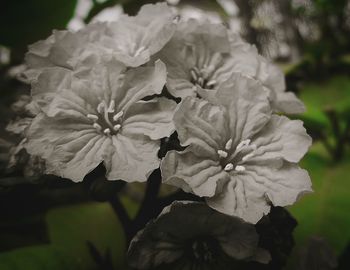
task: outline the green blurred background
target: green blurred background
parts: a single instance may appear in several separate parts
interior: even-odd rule
[[[314,140],[313,145],[301,164],[310,172],[315,193],[307,196],[289,210],[299,223],[294,232],[295,246],[286,267],[293,270],[302,250],[312,237],[318,236],[327,247],[324,256],[343,258],[349,254],[350,232],[350,72],[350,0],[184,0],[180,1],[168,0],[184,17],[206,18],[214,22],[223,21],[235,31],[239,31],[247,41],[255,44],[262,54],[276,63],[285,71],[288,90],[295,92],[306,104],[307,112],[300,116],[290,116],[303,119],[307,130]],[[87,183],[76,185],[67,182],[33,181],[18,178],[15,185],[7,178],[0,178],[0,270],[83,269],[126,269],[124,264],[125,242],[120,223],[109,203],[104,199],[109,185],[105,183]],[[0,94],[1,98],[0,115],[1,139],[10,139],[3,129],[14,115],[10,107],[18,96],[29,91],[28,87],[17,79],[17,74],[21,71],[24,54],[29,44],[48,37],[55,28],[76,30],[91,21],[116,19],[122,11],[134,15],[143,4],[157,1],[137,0],[4,0],[0,5]],[[142,198],[142,186],[135,185],[122,190],[122,200],[131,215],[135,213]]]

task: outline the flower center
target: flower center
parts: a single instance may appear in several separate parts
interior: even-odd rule
[[[117,133],[121,128],[122,119],[124,112],[122,111],[115,113],[115,103],[113,99],[107,107],[107,105],[105,101],[103,101],[99,103],[96,110],[97,110],[98,114],[87,114],[87,118],[88,118],[92,121],[92,125],[97,131],[106,135],[107,136],[111,136],[117,134]]]
[[[244,140],[239,143],[233,151],[232,146],[232,139],[229,139],[225,145],[225,150],[219,149],[217,152],[223,169],[228,172],[234,171],[239,173],[245,171],[245,167],[243,166],[244,162],[248,160],[254,156],[256,149],[256,145],[252,144],[250,139]]]
[[[197,265],[201,265],[209,263],[210,264],[215,262],[218,256],[220,251],[220,247],[218,241],[214,238],[210,236],[199,236],[191,240],[190,238],[186,245],[185,243],[185,253],[192,262],[193,264]],[[202,268],[197,268],[200,269]]]
[[[215,86],[217,82],[214,80],[210,80],[210,78],[215,68],[213,65],[204,65],[203,68],[194,67],[190,70],[191,76],[191,83],[195,84],[193,85],[198,85],[203,88],[208,89],[213,89]]]

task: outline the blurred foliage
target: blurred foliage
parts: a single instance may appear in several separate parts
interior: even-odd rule
[[[19,0],[15,1],[11,0],[5,0],[1,3],[0,16],[0,44],[9,47],[13,50],[18,51],[22,53],[26,51],[26,46],[50,35],[53,29],[64,29],[74,13],[77,0],[62,0],[58,1],[50,0]]]
[[[64,206],[52,209],[47,213],[46,218],[50,240],[50,244],[22,248],[0,253],[0,269],[5,270],[36,270],[40,269],[47,270],[65,269],[80,270],[94,270],[100,269],[94,259],[91,253],[91,246],[97,251],[102,254],[107,252],[111,254],[111,260],[115,269],[125,269],[125,241],[120,224],[117,219],[113,211],[108,203],[95,203],[89,202],[87,203]],[[136,210],[136,205],[126,198],[124,198],[124,202],[131,212]],[[107,270],[104,267],[100,270]]]

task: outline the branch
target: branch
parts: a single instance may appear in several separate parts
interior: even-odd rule
[[[122,226],[127,240],[129,237],[132,233],[132,222],[124,206],[117,195],[115,195],[110,201],[110,203],[120,222]]]

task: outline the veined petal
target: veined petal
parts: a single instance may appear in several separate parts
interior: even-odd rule
[[[179,137],[180,143],[184,146],[188,146],[196,155],[206,157],[215,157],[217,150],[222,148],[229,138],[228,121],[225,115],[226,112],[224,108],[196,98],[186,97],[181,103],[176,111],[174,118],[175,127]]]
[[[282,167],[277,169],[266,166],[256,166],[252,165],[246,166],[247,174],[251,175],[255,180],[257,184],[261,185],[261,189],[267,196],[270,201],[276,206],[286,206],[291,205],[296,202],[301,195],[312,192],[312,186],[310,178],[306,170],[301,169],[298,165],[288,162],[284,162]]]
[[[46,113],[49,117],[70,118],[76,118],[74,119],[80,118],[82,122],[86,122],[88,120],[86,115],[93,111],[92,106],[87,102],[89,101],[82,98],[73,91],[66,90],[62,90],[59,94],[54,94],[50,104],[47,107]]]
[[[217,103],[224,105],[228,110],[230,118],[230,128],[233,135],[234,145],[243,140],[249,139],[263,128],[269,120],[271,114],[271,110],[268,98],[268,94],[258,82],[249,78],[235,73],[230,79],[220,85],[216,94]]]
[[[146,63],[151,58],[149,57],[159,51],[169,40],[174,33],[176,28],[174,21],[175,16],[169,7],[164,3],[153,4],[144,5],[136,16],[131,17],[123,14],[117,22],[110,23],[109,28],[109,34],[102,42],[105,46],[109,48],[114,52],[114,56],[117,60],[122,62],[126,65],[132,67],[136,67]]]
[[[191,192],[199,196],[203,196],[210,197],[214,195],[219,187],[226,181],[229,179],[229,175],[224,171],[223,171],[219,161],[204,159],[193,154],[186,149],[184,152],[169,151],[161,164],[161,168],[163,180],[164,183],[176,186],[187,192]]]
[[[265,196],[261,189],[260,185],[256,184],[252,178],[245,175],[236,175],[222,187],[222,191],[215,196],[205,199],[210,207],[222,213],[233,216],[239,217],[246,221],[254,224],[258,222],[264,214],[270,213],[270,206]]]
[[[160,161],[157,155],[158,149],[159,151],[160,142],[151,140],[145,136],[140,136],[137,138],[127,137],[119,133],[115,136],[112,136],[112,143],[114,150],[109,159],[104,162],[107,172],[106,177],[110,180],[116,180],[120,179],[129,182],[146,182],[152,171],[159,167]]]
[[[53,97],[55,92],[60,89],[69,89],[71,82],[71,71],[58,67],[50,67],[41,71],[41,72],[36,79],[32,81],[32,85],[31,94],[32,97],[35,102],[40,104],[41,110],[46,111],[46,107],[51,101]]]
[[[153,67],[140,67],[136,69],[132,69],[128,71],[125,75],[123,86],[114,93],[117,106],[118,111],[126,110],[134,103],[138,101],[147,96],[161,93],[166,81],[166,69],[164,64],[160,61],[156,61],[155,66]]]
[[[302,121],[298,120],[291,120],[284,116],[272,115],[271,119],[263,129],[256,136],[252,141],[257,147],[257,150],[254,152],[254,156],[252,157],[251,162],[255,160],[269,160],[282,158],[287,161],[296,163],[305,155],[312,142],[311,137],[307,134]]]
[[[26,148],[29,153],[40,157],[46,160],[47,173],[53,173],[62,177],[70,178],[74,181],[82,181],[84,176],[96,167],[103,159],[105,153],[108,149],[106,142],[107,137],[100,136],[90,124],[75,120],[66,118],[60,119],[52,118],[48,117],[43,114],[39,114],[32,122],[27,132],[28,143],[26,144]]]
[[[222,187],[222,191],[215,196],[206,200],[209,206],[223,213],[243,218],[247,222],[255,223],[259,221],[263,215],[269,212],[271,203],[275,206],[285,206],[290,205],[296,202],[298,198],[306,193],[312,192],[311,183],[308,173],[304,170],[300,169],[296,164],[285,162],[278,168],[273,166],[269,167],[267,162],[266,166],[246,165],[243,173],[233,175],[228,183]]]
[[[142,6],[140,10],[135,19],[138,24],[146,27],[145,31],[143,31],[143,37],[140,43],[143,46],[148,47],[151,55],[159,51],[170,39],[174,33],[176,29],[176,25],[174,22],[175,15],[166,3],[158,3],[156,4],[150,4]]]
[[[83,181],[84,177],[106,159],[111,151],[111,139],[105,136],[95,134],[95,136],[91,138],[86,137],[82,137],[76,140],[75,144],[71,143],[57,147],[54,151],[53,156],[49,157],[47,162],[48,172],[53,173],[64,178],[68,178],[76,182]],[[78,148],[73,152],[73,147]]]
[[[283,112],[289,114],[297,114],[305,112],[306,109],[305,106],[301,100],[297,98],[295,94],[291,92],[283,92],[281,93],[277,93],[274,101],[273,102],[273,106],[277,112],[278,111]]]
[[[36,79],[39,74],[47,68],[54,67],[58,67],[69,70],[73,68],[70,64],[71,59],[78,55],[79,53],[89,41],[96,40],[105,32],[106,24],[104,23],[96,23],[88,25],[84,28],[74,33],[69,31],[53,31],[53,34],[47,39],[35,43],[29,46],[29,50],[26,55],[25,60],[29,68],[25,73],[25,74],[30,82]]]
[[[222,62],[222,57],[218,54],[223,53],[229,53],[230,49],[226,28],[220,24],[201,23],[192,19],[185,22],[180,22],[176,32],[169,42],[156,56],[160,58],[166,64],[168,72],[167,85],[168,90],[173,96],[182,98],[195,95],[196,91],[195,86],[191,72],[195,68],[200,69],[204,68],[207,72],[203,72],[203,76],[209,77]]]
[[[121,132],[126,136],[130,136],[143,134],[149,137],[153,140],[157,140],[161,138],[170,136],[175,129],[172,121],[176,105],[174,101],[164,98],[157,99],[145,102],[139,102],[135,103],[129,107],[125,114],[125,119],[123,122],[123,127]]]

